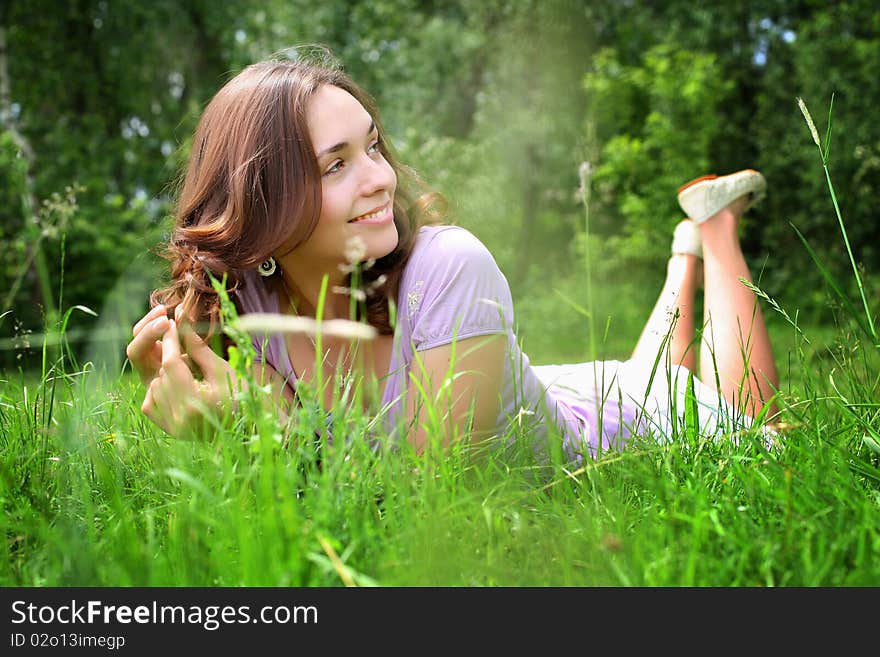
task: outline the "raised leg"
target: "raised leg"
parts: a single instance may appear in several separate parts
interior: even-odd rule
[[[705,384],[716,385],[726,400],[752,417],[759,413],[773,396],[779,382],[778,375],[761,309],[753,292],[741,282],[740,278],[751,282],[752,278],[742,252],[737,232],[738,223],[748,201],[744,195],[700,224],[703,253],[704,281],[704,330],[700,360],[700,378]],[[769,409],[768,417],[775,413],[775,406]]]
[[[654,362],[662,350],[660,363],[666,363],[667,356],[673,365],[682,365],[692,371],[696,372],[696,352],[694,322],[694,303],[695,293],[700,281],[701,263],[697,256],[686,254],[673,254],[668,262],[666,279],[653,309],[643,329],[632,355],[633,358],[645,362]]]

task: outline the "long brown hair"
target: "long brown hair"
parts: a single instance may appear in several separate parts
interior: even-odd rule
[[[306,106],[311,96],[323,85],[335,85],[355,97],[372,117],[379,132],[381,152],[397,174],[398,185],[394,203],[394,219],[400,239],[395,250],[361,273],[363,288],[373,290],[366,302],[366,320],[384,334],[392,333],[388,301],[397,290],[401,273],[411,253],[419,225],[441,221],[446,207],[442,196],[428,189],[414,172],[398,162],[381,125],[376,104],[333,60],[326,48],[319,48],[322,59],[271,59],[248,66],[218,90],[202,114],[193,141],[190,159],[182,180],[171,237],[162,254],[171,262],[169,285],[152,293],[151,304],[163,303],[171,310],[182,303],[184,315],[206,328],[198,332],[209,335],[215,331],[220,318],[220,300],[209,279],[227,277],[227,291],[237,290],[242,272],[255,268],[284,243],[292,248],[306,240],[315,228],[321,211],[321,178],[306,122]]]

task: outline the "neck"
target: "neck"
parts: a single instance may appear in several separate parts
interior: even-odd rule
[[[321,296],[322,283],[324,275],[328,275],[328,279],[323,304],[322,318],[326,320],[335,319],[349,319],[349,296],[338,292],[334,292],[334,288],[346,287],[346,276],[340,270],[335,273],[325,272],[314,273],[298,272],[291,268],[282,267],[282,274],[285,292],[289,302],[295,306],[297,314],[315,317]]]

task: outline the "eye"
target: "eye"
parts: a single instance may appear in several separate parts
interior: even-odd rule
[[[336,173],[342,170],[344,163],[342,160],[337,160],[325,171],[324,175],[328,175],[331,174]]]
[[[368,148],[368,152],[372,154],[381,153],[381,139],[377,138]]]

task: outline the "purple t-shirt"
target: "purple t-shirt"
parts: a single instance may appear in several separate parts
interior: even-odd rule
[[[506,435],[511,422],[528,422],[534,425],[534,449],[546,454],[547,420],[554,424],[569,456],[577,459],[581,452],[596,453],[599,432],[603,435],[603,449],[620,446],[636,413],[635,405],[625,400],[607,399],[591,390],[575,393],[554,383],[558,366],[532,366],[520,348],[514,330],[514,310],[509,285],[490,252],[472,233],[460,226],[422,226],[401,279],[397,301],[397,321],[388,377],[381,403],[389,435],[398,439],[406,406],[404,398],[413,353],[448,344],[454,340],[493,334],[506,334],[508,347],[501,393],[501,405],[496,424],[498,436]],[[247,272],[237,294],[240,312],[280,312],[278,296],[270,291],[256,272]],[[295,390],[296,380],[282,334],[254,337],[257,360],[268,362]],[[600,414],[602,419],[601,433],[598,424]]]

